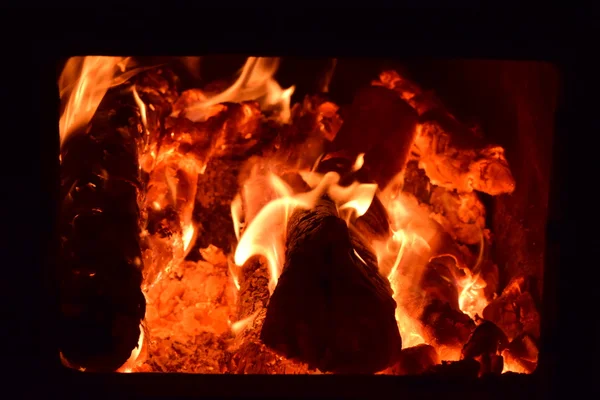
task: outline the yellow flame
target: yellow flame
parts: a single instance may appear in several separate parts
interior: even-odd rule
[[[331,195],[331,189],[339,182],[340,176],[333,171],[319,177],[319,181],[310,192],[294,194],[291,188],[282,180],[274,174],[269,173],[269,181],[274,191],[280,196],[271,201],[261,208],[256,216],[249,222],[240,239],[234,255],[234,262],[241,266],[251,257],[255,255],[263,255],[267,260],[270,273],[269,289],[271,294],[274,290],[283,266],[285,235],[289,217],[295,208],[309,209],[313,207],[321,196],[326,192]],[[342,195],[337,197],[345,199]]]
[[[365,153],[360,153],[357,157],[357,158],[352,168],[352,171],[355,172],[361,169],[364,164],[364,157]]]
[[[237,194],[234,198],[231,204],[231,212],[234,228],[235,235],[238,241],[240,240],[241,229],[242,223],[241,224],[242,210],[242,200],[240,194]]]
[[[139,326],[140,331],[140,335],[138,339],[137,347],[133,349],[129,358],[116,372],[131,373],[133,369],[144,360],[138,360],[141,352],[144,341],[144,330],[142,325]]]
[[[87,56],[89,57],[73,57],[68,60],[58,81],[61,100],[66,105],[59,121],[60,142],[62,146],[67,136],[71,134],[75,129],[87,125],[92,118],[102,99],[110,87],[114,85],[115,77],[123,67],[123,62],[127,62],[128,58],[120,57]]]
[[[135,87],[134,85],[133,92],[133,96],[137,106],[139,107],[142,122],[146,135],[149,135],[147,120],[147,113],[146,106],[139,96]]]
[[[278,109],[278,120],[282,122],[290,121],[290,100],[295,88],[294,86],[283,90],[273,77],[279,66],[279,58],[249,57],[241,70],[239,78],[226,90],[206,100],[200,100],[185,109],[186,117],[193,121],[199,121],[207,118],[211,107],[221,103],[230,102],[241,102],[251,100],[258,100],[262,110]]]
[[[255,312],[251,315],[241,320],[235,322],[231,324],[231,330],[233,334],[237,336],[238,335],[247,327],[251,324],[252,324],[258,314],[260,310]]]
[[[184,253],[188,251],[193,238],[194,238],[195,232],[194,226],[191,224],[189,224],[184,226],[183,231],[182,238],[184,246]]]

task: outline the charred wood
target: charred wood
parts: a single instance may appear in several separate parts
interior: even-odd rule
[[[238,312],[238,321],[242,321],[242,327],[240,331],[236,332],[235,345],[229,349],[230,357],[228,363],[228,370],[235,374],[297,374],[308,373],[310,370],[306,364],[295,362],[280,356],[263,344],[260,338],[261,329],[264,323],[269,301],[269,292],[268,287],[269,275],[266,260],[260,257],[252,257],[243,266],[240,281]]]
[[[393,91],[383,87],[370,86],[360,89],[357,93],[344,118],[344,123],[332,143],[331,151],[346,151],[353,160],[359,153],[365,153],[364,160],[364,169],[373,180],[383,189],[394,176],[400,172],[406,164],[415,133],[415,128],[417,121],[417,113]]]
[[[334,202],[324,197],[311,211],[294,211],[288,225],[285,264],[277,286],[270,300],[261,334],[262,342],[287,358],[301,360],[322,371],[340,373],[371,373],[383,370],[397,360],[401,347],[401,340],[394,316],[396,306],[389,282],[378,273],[376,258],[368,246],[357,236],[348,231],[346,224],[338,217]]]
[[[490,373],[498,374],[502,373],[503,367],[503,361],[501,355],[502,351],[508,346],[508,340],[503,331],[490,321],[483,321],[474,331],[462,350],[461,359],[467,359],[471,358],[479,361],[481,367],[480,376]]]
[[[423,329],[427,342],[437,345],[456,347],[462,347],[469,337],[475,328],[475,324],[471,318],[459,310],[454,308],[448,303],[435,298],[425,306],[419,319],[423,325]]]
[[[493,322],[502,329],[510,340],[523,333],[527,333],[534,338],[539,338],[540,320],[540,316],[533,298],[529,291],[530,283],[530,279],[522,276],[514,278],[511,282],[504,290],[501,295],[492,301],[483,311],[483,318]]]
[[[137,142],[141,134],[136,123],[139,119],[132,96],[120,96],[121,86],[108,91],[86,131],[75,132],[66,140],[61,151],[61,189],[62,205],[59,226],[61,241],[59,272],[61,291],[60,350],[70,365],[92,371],[114,371],[126,361],[137,344],[140,333],[140,324],[145,314],[145,300],[141,290],[142,278],[142,260],[139,240],[141,220],[139,209],[142,185],[139,174]]]

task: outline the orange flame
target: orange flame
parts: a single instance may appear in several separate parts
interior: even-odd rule
[[[145,360],[139,357],[140,356],[144,342],[144,330],[142,325],[140,325],[140,334],[137,346],[133,349],[129,358],[116,372],[131,373],[133,369],[137,366],[141,365]]]
[[[122,57],[112,57],[90,56],[88,57],[73,57],[68,60],[62,72],[58,82],[60,92],[61,102],[66,105],[59,122],[60,141],[62,145],[67,136],[79,127],[87,125],[92,118],[102,99],[110,87],[114,85],[119,68],[123,69],[129,59]]]
[[[246,221],[247,226],[242,235],[237,246],[234,257],[235,264],[242,266],[252,255],[262,255],[267,259],[270,273],[269,289],[271,294],[275,288],[283,267],[285,236],[288,219],[295,208],[311,209],[325,192],[336,204],[340,210],[349,209],[359,216],[363,215],[369,207],[377,189],[377,184],[360,184],[356,182],[346,188],[338,185],[340,175],[332,171],[324,175],[313,172],[300,171],[300,175],[312,189],[307,192],[294,194],[292,188],[284,181],[272,173],[268,174],[268,182],[275,198],[262,207],[255,217],[250,221]],[[232,207],[232,215],[236,232],[241,225],[240,200],[234,200]],[[265,189],[247,184],[243,187],[249,192]],[[252,173],[257,174],[256,167]]]
[[[295,89],[294,85],[284,91],[273,77],[279,66],[279,58],[249,57],[241,71],[239,77],[231,86],[221,93],[208,99],[201,99],[185,109],[185,114],[187,118],[193,121],[205,120],[209,115],[210,108],[218,104],[228,102],[241,102],[251,100],[258,100],[262,110],[278,109],[278,121],[286,123],[290,117],[290,99]]]

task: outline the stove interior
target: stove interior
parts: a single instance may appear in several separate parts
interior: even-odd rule
[[[60,356],[64,365],[81,371],[176,372],[211,374],[355,374],[484,376],[488,374],[531,373],[537,368],[551,146],[558,77],[551,64],[523,61],[326,59],[225,56],[187,57],[125,57],[89,56],[71,58],[59,66],[60,120],[60,195],[58,280],[60,284]]]

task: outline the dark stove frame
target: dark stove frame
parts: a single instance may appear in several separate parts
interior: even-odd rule
[[[22,345],[12,347],[21,362],[14,365],[15,370],[40,372],[26,389],[63,397],[173,397],[177,396],[218,397],[346,397],[379,398],[386,396],[473,398],[481,396],[506,399],[539,397],[548,398],[557,393],[558,385],[576,377],[587,368],[562,340],[584,313],[584,308],[574,309],[575,301],[570,294],[581,296],[568,271],[577,253],[577,226],[568,201],[575,205],[568,189],[576,178],[567,172],[573,153],[573,129],[585,130],[585,121],[579,118],[583,105],[580,56],[583,43],[569,42],[569,36],[559,29],[567,25],[581,34],[588,34],[575,13],[536,10],[516,12],[495,10],[492,14],[476,13],[473,9],[351,10],[244,10],[230,11],[188,10],[152,11],[147,7],[130,11],[100,10],[91,11],[29,12],[25,20],[45,34],[32,39],[22,49],[31,69],[25,78],[32,82],[32,90],[26,97],[40,113],[39,126],[41,189],[39,194],[21,181],[28,179],[25,172],[16,175],[15,185],[22,193],[36,197],[40,214],[30,219],[20,217],[14,221],[24,231],[29,228],[42,230],[39,257],[24,257],[28,247],[20,247],[15,259],[24,264],[23,273],[14,279],[36,282],[18,308],[26,321],[20,320]],[[57,312],[56,287],[52,274],[57,240],[54,233],[57,204],[58,172],[58,107],[56,61],[62,57],[87,54],[138,55],[184,55],[203,53],[237,53],[271,55],[354,56],[385,56],[455,58],[529,59],[550,61],[559,68],[563,84],[556,123],[553,170],[550,199],[542,318],[542,345],[538,370],[531,376],[505,375],[477,380],[373,376],[256,376],[164,374],[84,374],[60,366],[55,345],[54,318]],[[208,13],[221,16],[229,29],[224,32],[215,19],[199,17]],[[8,295],[24,296],[17,288],[6,287]],[[18,92],[26,81],[12,82]]]

